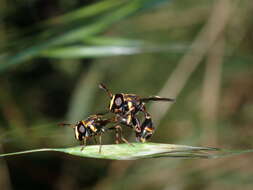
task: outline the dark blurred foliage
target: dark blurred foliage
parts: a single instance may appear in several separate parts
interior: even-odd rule
[[[152,115],[157,129],[152,142],[221,147],[231,149],[249,149],[253,147],[252,139],[253,133],[253,115],[252,24],[253,7],[251,0],[173,0],[122,0],[88,1],[46,0],[14,1],[0,0],[0,152],[8,152],[45,147],[62,147],[73,146],[78,144],[71,129],[59,127],[57,123],[62,121],[75,122],[97,112],[103,111],[108,105],[108,100],[104,92],[98,89],[98,83],[102,82],[115,92],[126,92],[139,94],[143,96],[158,95],[178,98],[175,104],[157,103],[149,104],[148,109]],[[252,189],[252,155],[248,155],[214,160],[149,159],[136,161],[114,161],[78,158],[55,153],[38,153],[0,160],[0,189],[120,189],[168,189]],[[114,143],[114,133],[104,134],[103,143]],[[124,134],[130,141],[134,141],[132,130],[125,129]]]

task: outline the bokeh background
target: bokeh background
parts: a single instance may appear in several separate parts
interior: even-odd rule
[[[92,114],[107,109],[108,98],[103,91],[98,89],[98,83],[102,82],[115,92],[137,93],[143,96],[156,95],[177,98],[176,103],[153,103],[148,105],[148,110],[152,115],[157,129],[152,142],[218,147],[230,149],[253,149],[253,72],[252,68],[253,32],[253,0],[106,0],[102,1],[88,0],[0,0],[0,153],[11,152],[44,147],[67,147],[77,145],[72,129],[56,126],[61,121],[75,122]],[[183,190],[203,189],[208,190],[240,189],[249,190],[253,188],[253,177],[252,154],[212,160],[202,160],[170,159],[164,158],[133,161],[113,161],[81,158],[57,153],[37,153],[28,155],[13,157],[0,160],[0,190],[25,189],[51,189],[56,190],[83,189],[102,190],[100,189]],[[103,136],[103,144],[114,143],[114,134],[108,133]],[[131,141],[135,140],[131,130],[125,129],[124,135]]]

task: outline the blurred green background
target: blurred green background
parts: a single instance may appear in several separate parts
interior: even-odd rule
[[[78,144],[71,129],[59,127],[57,123],[62,121],[75,122],[97,112],[103,111],[109,103],[106,94],[98,88],[98,83],[103,82],[114,92],[122,92],[135,93],[143,96],[156,95],[167,97],[176,97],[177,101],[173,104],[163,103],[148,104],[148,110],[152,114],[156,129],[152,142],[218,147],[230,149],[249,149],[253,147],[253,72],[252,68],[253,32],[253,8],[251,0],[106,0],[102,1],[60,0],[0,0],[0,153],[47,147],[66,147]],[[52,189],[56,190],[83,189],[99,190],[104,189],[182,190],[205,189],[209,190],[224,189],[253,189],[253,179],[252,154],[214,160],[191,160],[162,158],[133,161],[114,161],[79,158],[58,153],[38,153],[0,160],[0,190],[23,189]],[[103,144],[114,143],[114,133],[108,133],[103,136]],[[135,141],[131,130],[125,129],[124,135],[131,141]]]

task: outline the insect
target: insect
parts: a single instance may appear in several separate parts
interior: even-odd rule
[[[96,136],[100,137],[99,138],[99,153],[101,153],[102,145],[102,134],[106,132],[108,130],[115,130],[116,136],[116,144],[117,144],[123,141],[124,142],[130,144],[123,136],[122,133],[122,129],[120,125],[118,124],[118,120],[114,117],[113,117],[109,119],[104,119],[102,115],[104,114],[94,114],[96,115],[91,115],[85,120],[78,121],[76,124],[60,123],[58,124],[61,126],[69,126],[73,128],[74,130],[75,138],[80,141],[80,144],[83,145],[81,149],[82,150],[84,149],[87,143],[87,139],[93,138],[96,144],[97,144]],[[115,123],[117,124],[113,126],[108,128],[105,127],[110,123],[116,124]]]
[[[78,121],[76,124],[60,123],[58,124],[61,126],[69,126],[73,128],[74,129],[75,137],[76,139],[80,141],[80,143],[82,146],[81,150],[83,150],[85,148],[87,141],[87,139],[93,138],[96,144],[97,144],[96,136],[100,137],[99,138],[99,153],[101,153],[102,143],[102,135],[105,131],[105,126],[111,122],[111,120],[109,119],[103,119],[102,115],[96,114],[95,115],[91,115],[85,120]]]
[[[147,139],[151,137],[154,131],[154,129],[152,121],[150,115],[146,110],[145,104],[150,101],[175,101],[175,99],[169,98],[164,98],[157,96],[152,96],[144,98],[141,97],[135,94],[131,94],[119,93],[113,94],[104,84],[100,83],[98,87],[102,89],[106,92],[110,98],[109,109],[109,111],[117,115],[118,115],[118,121],[119,119],[122,124],[132,127],[134,127],[136,133],[136,137],[138,141],[145,142],[146,140]],[[135,116],[141,111],[144,115],[144,120],[142,124],[141,125],[139,119]]]

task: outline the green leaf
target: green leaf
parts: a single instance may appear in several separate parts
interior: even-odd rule
[[[4,157],[30,153],[37,152],[52,151],[61,152],[76,156],[94,158],[104,159],[119,160],[131,160],[147,158],[169,157],[188,158],[216,158],[251,152],[253,152],[253,150],[243,150],[237,151],[225,150],[216,148],[204,147],[196,147],[190,146],[169,144],[147,143],[134,143],[130,145],[128,144],[123,144],[103,145],[101,153],[99,153],[99,145],[95,145],[87,146],[81,151],[81,146],[66,148],[49,148],[37,149],[19,152],[9,153],[0,155],[0,158]]]

